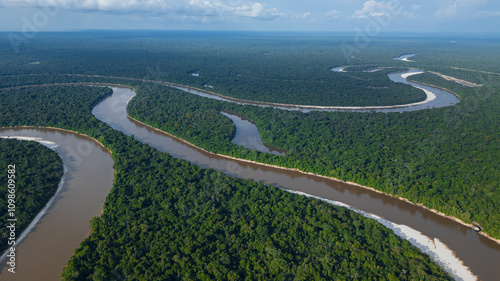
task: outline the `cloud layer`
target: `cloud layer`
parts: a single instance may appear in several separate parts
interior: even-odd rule
[[[496,17],[500,15],[500,6],[498,1],[486,0],[448,0],[440,2],[440,8],[433,14],[437,18],[453,18],[462,19],[471,18],[492,17]]]
[[[370,0],[365,2],[361,10],[356,10],[351,18],[358,19],[365,19],[375,17],[379,17],[386,16],[390,14],[397,14],[401,13],[402,9],[401,5],[399,1],[390,1],[386,2],[382,1],[378,2],[374,0]]]
[[[500,0],[423,0],[413,1],[391,0],[335,1],[314,0],[310,1],[261,0],[0,0],[0,17],[3,21],[1,29],[7,30],[18,29],[20,19],[33,16],[37,7],[51,7],[59,12],[59,17],[54,17],[51,25],[64,29],[101,28],[129,28],[136,29],[140,28],[223,29],[290,30],[320,30],[351,31],[372,20],[385,22],[384,31],[435,31],[439,28],[450,31],[463,31],[474,32],[479,29],[486,31],[497,31],[500,24]],[[210,28],[208,24],[213,24]]]
[[[185,16],[201,16],[205,17],[214,16],[236,16],[252,18],[259,18],[263,19],[274,18],[281,14],[274,8],[266,8],[264,4],[257,2],[252,2],[240,0],[140,0],[86,0],[82,1],[74,0],[0,0],[0,5],[11,6],[43,6],[56,7],[67,10],[94,11],[125,13],[142,13],[165,14],[173,14]]]

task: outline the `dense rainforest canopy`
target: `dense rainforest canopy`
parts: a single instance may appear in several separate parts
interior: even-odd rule
[[[181,32],[116,34],[103,32],[59,35],[41,33],[14,52],[7,41],[0,39],[0,88],[39,84],[82,82],[127,84],[136,88],[138,93],[127,110],[135,118],[178,136],[211,151],[352,181],[423,204],[468,222],[477,221],[488,234],[500,239],[499,182],[500,178],[499,79],[500,41],[493,39],[464,39],[452,45],[449,38],[377,38],[354,56],[345,57],[338,45],[349,38],[340,37],[261,34],[185,34]],[[309,226],[317,227],[315,233],[325,231],[323,209],[333,213],[331,225],[342,225],[327,233],[346,233],[352,243],[366,244],[366,257],[375,244],[394,245],[378,238],[364,238],[371,222],[349,212],[254,183],[231,179],[211,170],[206,171],[153,150],[97,121],[89,112],[95,102],[110,94],[109,88],[61,87],[2,89],[1,94],[0,126],[36,125],[60,127],[85,133],[104,143],[112,150],[117,172],[115,185],[107,201],[103,217],[93,220],[94,232],[81,246],[65,271],[67,279],[121,278],[125,275],[137,278],[165,278],[150,268],[169,267],[168,276],[181,276],[185,278],[215,278],[221,274],[244,278],[250,274],[271,274],[282,265],[297,265],[291,275],[261,277],[274,278],[327,276],[322,266],[339,269],[343,276],[352,276],[351,270],[338,264],[347,259],[357,264],[355,249],[344,255],[341,262],[333,254],[326,264],[312,258],[322,240],[312,241],[302,237],[313,235]],[[224,95],[254,100],[321,105],[385,105],[405,103],[423,99],[421,92],[409,86],[392,83],[387,77],[388,72],[410,67],[434,71],[483,85],[476,88],[469,88],[428,73],[410,78],[449,89],[461,96],[461,103],[451,107],[402,113],[294,112],[225,103],[189,95],[174,89],[144,82],[140,80],[159,80],[203,88]],[[218,113],[222,110],[237,113],[251,119],[257,126],[264,143],[288,151],[284,157],[249,150],[230,143],[236,129],[227,118]],[[280,202],[295,206],[297,226],[293,242],[301,242],[303,263],[286,253],[298,250],[298,244],[280,245],[283,230],[272,219],[262,218],[262,212],[279,218],[288,212],[285,206],[277,208]],[[419,255],[419,262],[409,262],[412,279],[428,279],[423,274],[440,275]],[[402,280],[402,273],[386,265],[398,262],[376,260],[372,277],[391,273]],[[417,53],[412,63],[391,59],[407,52]],[[343,65],[351,66],[346,73],[334,73],[330,68]],[[186,238],[180,243],[167,225],[172,226]],[[256,203],[267,208],[259,212],[243,208]],[[241,255],[235,253],[235,245],[248,247]],[[372,73],[362,71],[378,67],[393,67]],[[261,191],[266,197],[252,196],[252,189]],[[159,232],[161,237],[150,237],[149,228]],[[271,259],[272,253],[278,253],[284,261]],[[233,198],[241,198],[247,203],[243,207]],[[222,189],[212,182],[226,182]],[[203,259],[205,255],[212,257],[210,263]],[[343,245],[347,240],[331,240]],[[155,254],[172,248],[162,256]]]
[[[297,279],[306,280],[314,278],[339,279],[378,279],[382,278],[410,280],[415,279],[437,280],[450,279],[449,275],[431,261],[429,257],[375,221],[367,219],[344,208],[335,207],[318,200],[296,195],[252,181],[232,178],[211,169],[206,170],[182,160],[175,159],[115,130],[95,119],[90,110],[93,104],[110,93],[108,88],[77,86],[53,86],[5,90],[0,92],[2,108],[9,108],[9,118],[0,117],[0,126],[55,126],[80,132],[96,138],[111,149],[117,173],[113,187],[106,201],[102,216],[91,221],[93,232],[78,248],[63,273],[64,280],[122,280],[128,278],[140,280],[191,279]]]
[[[484,227],[484,231],[496,236],[500,235],[500,209],[497,203],[500,199],[499,172],[496,167],[500,166],[498,128],[500,100],[488,88],[468,89],[455,83],[454,88],[463,96],[462,102],[453,107],[412,112],[383,114],[378,113],[318,112],[303,113],[251,106],[244,106],[185,94],[180,90],[167,87],[139,87],[138,96],[130,102],[128,112],[132,117],[173,134],[214,152],[324,175],[369,186],[385,192],[400,196],[471,223],[476,220]],[[243,115],[256,123],[263,141],[267,144],[287,151],[286,158],[247,149],[230,142],[235,127],[219,111],[228,111]],[[443,79],[433,75],[433,82],[443,82],[442,86],[449,85]]]

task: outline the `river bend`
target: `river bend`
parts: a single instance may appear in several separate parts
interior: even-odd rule
[[[62,185],[45,210],[40,214],[40,218],[28,232],[23,240],[16,244],[16,274],[7,271],[8,267],[3,260],[0,266],[0,280],[24,281],[28,280],[47,281],[60,280],[62,271],[77,247],[90,234],[91,228],[89,222],[93,217],[100,215],[103,208],[104,201],[112,186],[114,177],[113,162],[108,151],[90,138],[74,133],[54,129],[34,128],[0,128],[0,136],[28,137],[55,143],[57,147],[53,147],[62,159],[66,169]]]
[[[113,95],[94,107],[93,113],[97,118],[113,127],[177,158],[189,161],[204,168],[214,168],[232,176],[257,180],[293,192],[326,200],[333,204],[344,206],[377,220],[414,243],[419,243],[424,251],[444,251],[449,257],[442,260],[457,280],[469,280],[472,272],[482,280],[495,280],[500,274],[500,269],[497,265],[500,260],[500,245],[493,241],[477,233],[472,229],[454,221],[412,204],[355,185],[303,173],[225,157],[206,152],[174,137],[143,125],[128,117],[126,113],[126,105],[136,95],[133,90],[122,87],[113,87]],[[68,168],[65,182],[61,192],[57,194],[52,205],[19,247],[19,253],[26,257],[19,268],[30,274],[12,280],[55,280],[79,243],[89,234],[90,228],[88,221],[94,216],[99,215],[105,197],[109,191],[113,178],[112,161],[108,153],[95,143],[82,136],[50,129],[15,129],[0,129],[0,135],[38,137],[58,144],[58,150]],[[394,79],[403,79],[397,82],[410,83],[399,72]],[[393,109],[397,112],[407,111],[410,107]],[[307,111],[311,109],[283,108],[289,110],[297,110]],[[447,100],[442,106],[448,106],[454,103]],[[415,108],[410,110],[421,110],[427,107]],[[46,252],[53,252],[55,256],[47,255]],[[191,92],[196,91],[186,88],[183,90]],[[87,150],[83,147],[94,147]],[[382,112],[392,112],[381,110],[375,110]],[[433,92],[437,89],[431,86]]]
[[[212,154],[205,151],[160,131],[139,123],[127,116],[126,111],[127,104],[135,95],[134,91],[127,88],[113,87],[113,95],[94,107],[93,114],[99,119],[107,123],[112,127],[136,138],[142,142],[148,144],[161,151],[166,152],[177,158],[185,160],[204,168],[212,168],[223,172],[231,176],[259,181],[281,188],[295,192],[306,194],[327,200],[334,201],[342,205],[347,205],[369,216],[373,215],[384,219],[395,225],[395,232],[403,231],[410,235],[409,240],[425,240],[423,247],[433,251],[441,251],[444,245],[451,251],[443,255],[452,255],[446,259],[451,265],[455,255],[476,275],[482,280],[495,280],[500,274],[500,269],[497,265],[500,260],[500,244],[479,234],[474,230],[451,219],[443,217],[423,208],[401,200],[350,184],[321,177],[245,161]],[[458,268],[456,279],[459,280],[464,268]],[[465,276],[462,280],[471,280]]]
[[[418,83],[408,81],[407,77],[424,72],[416,69],[412,69],[404,72],[392,73],[388,75],[389,79],[394,82],[406,84],[422,90],[426,93],[426,100],[419,102],[407,104],[388,106],[364,106],[360,107],[354,106],[328,106],[306,105],[299,105],[275,103],[244,100],[220,95],[200,89],[175,84],[163,83],[164,85],[173,87],[189,93],[208,98],[245,105],[252,105],[266,107],[271,107],[284,110],[308,112],[313,111],[338,111],[361,112],[379,112],[383,113],[416,111],[426,109],[430,109],[451,106],[461,101],[456,95],[449,91]],[[339,67],[330,69],[335,72],[345,72],[345,67]]]

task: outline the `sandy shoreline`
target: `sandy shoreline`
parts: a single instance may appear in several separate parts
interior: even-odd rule
[[[429,102],[435,99],[437,97],[432,92],[419,88],[424,91],[427,97],[424,101],[414,103],[398,105],[386,106],[325,106],[305,105],[289,104],[277,103],[254,101],[236,98],[225,96],[206,90],[194,87],[187,86],[173,83],[163,82],[159,82],[162,84],[168,86],[183,88],[197,91],[224,99],[230,101],[250,105],[257,105],[274,107],[291,108],[304,109],[309,110],[313,109],[320,110],[362,110],[391,109],[415,106],[424,104]],[[424,72],[417,72],[415,73],[408,73],[401,76],[405,79],[410,76],[423,73]],[[421,83],[419,82],[413,82],[416,83]]]
[[[464,80],[460,79],[450,76],[439,73],[438,72],[428,71],[430,73],[439,76],[448,81],[451,81],[467,87],[480,87],[484,85],[482,84],[478,84]]]
[[[74,131],[60,128],[43,126],[17,126],[13,127],[0,127],[0,129],[48,129],[65,132],[78,135],[78,136],[89,139],[95,142],[100,146],[108,153],[112,156],[112,151],[109,150],[106,146],[96,139],[87,135],[77,132],[79,131]]]
[[[167,82],[152,80],[148,80],[133,78],[108,76],[71,74],[58,74],[60,75],[86,77],[104,78],[109,79],[120,79],[132,81],[140,81],[150,83],[154,83],[166,86],[183,88],[197,91],[232,102],[243,103],[241,104],[264,106],[312,110],[367,110],[388,109],[392,109],[408,107],[424,104],[433,100],[427,91],[424,90],[427,96],[426,100],[419,102],[407,104],[386,106],[327,106],[305,105],[289,104],[265,102],[255,101],[242,99],[221,95],[207,90],[185,85]],[[0,90],[16,89],[21,88],[30,87],[45,86],[58,85],[62,86],[67,85],[96,85],[124,87],[134,89],[133,87],[127,85],[107,83],[79,82],[73,83],[58,83],[34,85],[18,86],[6,88],[0,88]],[[404,78],[420,73],[412,73]],[[411,81],[415,83],[421,83],[419,82]]]
[[[128,116],[132,120],[147,127],[181,141],[186,144],[198,150],[206,152],[210,154],[243,162],[253,163],[259,165],[271,167],[286,170],[295,171],[304,174],[312,175],[328,179],[352,184],[364,188],[372,190],[378,193],[386,194],[365,186],[348,182],[337,180],[333,178],[310,173],[303,172],[299,170],[280,167],[278,166],[260,163],[253,161],[223,155],[210,152],[184,140],[170,134],[159,129],[153,127]],[[337,207],[338,206],[347,208],[368,218],[374,219],[386,227],[392,230],[400,238],[408,240],[407,236],[412,234],[412,233],[405,235],[404,229],[406,230],[405,225],[399,225],[393,223],[384,219],[375,215],[363,212],[353,208],[338,201]],[[439,247],[434,248],[429,251],[425,246],[426,244],[418,245],[419,240],[432,239],[425,236],[416,238],[411,236],[417,243],[416,245],[414,240],[412,244],[428,254],[433,256],[433,259],[438,258],[434,261],[438,263],[447,270],[446,271],[455,276],[463,277],[455,272],[456,267],[450,267],[450,265],[447,261],[446,256],[442,257],[432,251],[440,251]],[[461,266],[457,269],[466,270],[467,275],[472,276],[471,280],[478,279],[463,262],[453,254],[453,251],[449,250],[446,245],[441,243],[440,245],[449,251],[448,256]],[[326,201],[331,203],[330,200],[315,196],[305,194],[291,190],[284,190],[286,191],[315,198],[321,200]],[[82,135],[82,134],[63,129],[44,127],[32,127],[24,126],[24,128],[48,128],[72,133],[78,135]],[[44,209],[38,216],[41,216],[50,205],[52,201],[52,198]],[[57,195],[64,181],[64,175],[61,180],[60,186],[54,197]],[[429,241],[434,241],[434,247],[439,240],[434,239]],[[38,220],[32,222],[34,225]],[[15,127],[7,127],[10,128],[17,128]],[[88,138],[93,139],[93,138],[86,136]],[[402,226],[403,229],[399,228]],[[30,229],[25,230],[29,231]]]
[[[457,97],[457,98],[461,100],[463,98],[454,92],[448,89],[446,89],[442,87],[430,84],[424,82],[416,81],[411,79],[407,79],[407,81],[415,83],[418,83],[423,85],[437,88],[442,90],[447,91],[451,93]]]
[[[43,140],[27,140],[30,141],[34,141],[39,143],[47,147],[53,151],[56,152],[59,157],[63,163],[63,174],[58,184],[58,187],[53,196],[49,199],[45,205],[29,223],[24,230],[20,233],[18,238],[15,241],[15,245],[21,244],[28,234],[29,234],[42,218],[50,207],[51,207],[54,200],[59,194],[64,184],[68,169],[66,164],[60,154],[54,149],[58,146],[53,147],[49,147],[45,145]],[[10,251],[10,247],[8,247],[0,257],[0,262],[4,262],[6,258]],[[26,140],[26,139],[14,137],[0,137],[0,138],[5,139],[9,139]]]
[[[417,53],[412,53],[410,54],[404,54],[399,56],[399,57],[394,58],[392,59],[398,61],[411,62],[416,62],[408,59],[417,55]],[[401,58],[404,57],[406,58]]]
[[[50,207],[51,207],[54,200],[59,194],[65,181],[65,179],[68,170],[63,158],[56,149],[58,146],[57,144],[50,141],[47,141],[40,138],[34,137],[1,136],[0,137],[2,139],[13,139],[29,141],[34,141],[39,143],[47,147],[58,154],[61,159],[63,163],[63,167],[64,171],[62,176],[59,182],[57,190],[54,194],[45,205],[22,232],[19,236],[20,237],[16,240],[16,244],[20,244],[32,230],[45,214]],[[39,126],[17,126],[15,127],[0,127],[0,129],[7,129],[5,130],[14,129],[48,129],[56,131],[60,131],[76,135],[80,137],[85,138],[91,140],[96,143],[103,148],[103,150],[110,154],[112,157],[112,152],[107,148],[103,144],[97,140],[87,135],[79,133],[78,132],[60,128]],[[0,261],[3,261],[8,253],[9,249],[6,249],[0,258]],[[46,145],[50,143],[55,145]]]

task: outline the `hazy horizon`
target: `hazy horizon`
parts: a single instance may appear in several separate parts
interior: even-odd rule
[[[372,35],[384,32],[441,33],[475,33],[479,30],[484,33],[497,33],[500,25],[500,2],[489,0],[424,0],[420,1],[402,0],[359,0],[349,1],[345,0],[329,1],[317,0],[310,2],[291,2],[279,0],[263,0],[258,2],[242,0],[183,0],[179,1],[167,0],[129,0],[125,1],[109,0],[78,1],[73,0],[0,0],[0,15],[2,19],[1,31],[25,32],[101,30],[180,30],[255,31],[360,32]]]

